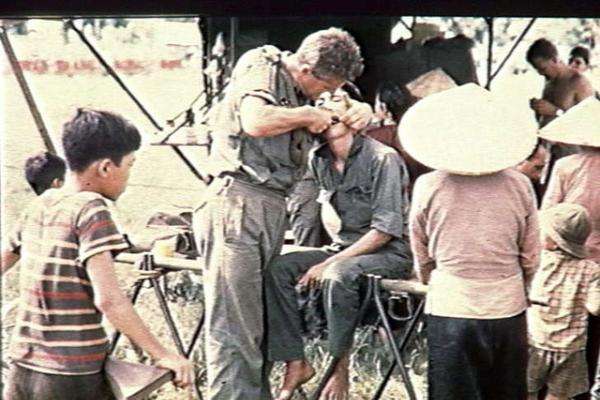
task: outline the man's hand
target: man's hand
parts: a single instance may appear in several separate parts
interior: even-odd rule
[[[174,372],[175,376],[173,381],[176,386],[182,388],[189,386],[193,381],[193,366],[191,362],[182,356],[174,353],[168,353],[167,355],[157,360],[156,365],[162,368],[168,369]]]
[[[322,279],[322,276],[325,269],[329,264],[326,261],[315,265],[308,270],[300,279],[298,283],[301,286],[307,286],[310,288],[315,288],[319,286]]]
[[[530,99],[530,107],[539,115],[551,117],[554,117],[559,109],[559,108],[550,102],[546,100],[542,99]]]
[[[334,115],[331,111],[311,106],[305,106],[308,114],[308,119],[309,123],[306,127],[311,133],[315,134],[319,134],[325,131],[331,124],[333,115]]]
[[[368,125],[371,120],[373,116],[373,111],[371,107],[368,103],[364,103],[355,101],[352,101],[352,105],[340,119],[340,121],[351,128],[356,130],[360,130],[364,128]]]

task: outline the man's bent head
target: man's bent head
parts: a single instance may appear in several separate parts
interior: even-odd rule
[[[551,80],[557,76],[559,69],[558,53],[556,48],[549,40],[541,38],[535,41],[529,48],[526,55],[527,60],[536,70],[539,74]]]
[[[318,31],[307,36],[301,44],[296,53],[303,73],[297,81],[306,96],[315,100],[322,93],[327,91],[332,92],[343,85],[347,81],[353,81],[362,73],[364,66],[360,50],[354,38],[347,32],[338,28],[330,28],[326,30]]]

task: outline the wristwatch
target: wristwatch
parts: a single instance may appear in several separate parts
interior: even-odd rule
[[[564,114],[564,110],[559,108],[558,108],[556,112],[555,111],[555,116],[557,116],[558,117],[563,115]]]

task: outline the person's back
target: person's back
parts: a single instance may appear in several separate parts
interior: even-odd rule
[[[586,243],[589,249],[589,258],[600,263],[600,150],[585,149],[582,153],[569,156],[557,161],[554,173],[550,180],[547,192],[542,203],[542,210],[562,202],[566,202],[580,204],[588,210],[592,224],[592,231]]]
[[[467,318],[499,318],[517,314],[525,309],[526,305],[522,268],[532,267],[523,258],[520,241],[528,240],[523,235],[536,233],[526,229],[530,214],[535,211],[535,203],[531,186],[526,177],[515,170],[507,169],[497,173],[480,176],[468,176],[436,171],[421,176],[416,183],[423,192],[415,194],[413,206],[420,207],[416,211],[427,215],[426,231],[429,238],[429,250],[436,263],[430,282],[431,289],[428,298],[428,312],[437,315]],[[419,198],[429,199],[426,204],[419,203]]]
[[[94,292],[87,271],[78,260],[87,260],[92,255],[108,249],[114,251],[125,249],[128,245],[112,222],[105,198],[95,192],[70,192],[65,189],[50,189],[36,199],[28,208],[24,218],[20,222],[19,235],[13,239],[13,247],[20,247],[22,271],[20,278],[20,297],[23,305],[19,315],[10,351],[11,357],[17,364],[44,372],[60,374],[91,374],[101,371],[107,353],[108,339],[101,325],[102,315],[94,303]]]
[[[530,340],[533,346],[543,349],[566,352],[577,351],[585,349],[588,311],[586,304],[590,290],[590,285],[593,279],[598,279],[599,272],[598,264],[590,260],[576,258],[560,249],[542,251],[540,266],[533,280],[530,295],[531,299],[538,299],[548,303],[549,307],[536,305],[528,311]]]

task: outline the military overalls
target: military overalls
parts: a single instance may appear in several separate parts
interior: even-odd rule
[[[354,330],[354,319],[360,306],[359,291],[359,276],[368,272],[390,278],[408,277],[412,269],[412,258],[408,241],[407,230],[408,199],[407,195],[408,175],[403,161],[393,149],[363,135],[355,135],[343,174],[337,172],[333,166],[334,159],[327,143],[317,148],[312,154],[309,165],[320,188],[319,200],[322,206],[323,223],[330,234],[334,243],[333,248],[342,249],[351,245],[372,229],[391,235],[392,239],[376,252],[351,258],[328,266],[323,273],[323,301],[328,325],[329,351],[335,356],[341,356],[351,347]],[[266,277],[266,290],[268,325],[268,353],[270,361],[284,361],[304,358],[303,343],[301,332],[302,321],[298,310],[296,286],[297,281],[311,267],[325,260],[334,253],[330,250],[307,248],[306,251],[290,253],[275,258],[269,266]]]
[[[238,62],[232,73],[232,77],[221,102],[211,112],[209,122],[213,139],[209,160],[210,173],[216,178],[207,189],[204,197],[194,214],[194,231],[204,267],[204,281],[206,316],[206,351],[209,399],[228,400],[271,399],[263,361],[264,308],[263,295],[263,273],[266,266],[281,249],[286,221],[285,196],[294,183],[303,176],[311,142],[310,135],[303,129],[272,137],[254,138],[243,132],[240,119],[240,104],[246,96],[258,97],[275,106],[297,107],[306,101],[296,92],[292,78],[280,62],[283,53],[273,46],[264,46],[245,53]]]

